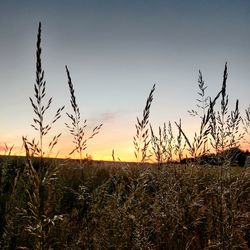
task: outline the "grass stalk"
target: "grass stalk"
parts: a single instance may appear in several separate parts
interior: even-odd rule
[[[149,160],[148,149],[150,141],[148,138],[149,138],[149,131],[148,127],[149,123],[149,117],[150,109],[153,99],[153,94],[155,90],[155,84],[154,84],[147,99],[145,107],[143,111],[143,118],[140,120],[137,116],[137,124],[135,124],[136,130],[136,134],[133,138],[134,148],[134,152],[137,162],[141,162],[143,163]]]
[[[85,119],[82,124],[81,121],[81,116],[80,109],[76,101],[75,92],[70,73],[67,66],[66,67],[66,71],[68,80],[68,84],[70,93],[70,100],[71,106],[73,110],[73,114],[66,113],[69,118],[71,121],[71,126],[67,123],[65,123],[66,127],[69,129],[70,133],[73,137],[73,139],[74,149],[68,154],[71,155],[75,152],[79,153],[80,164],[82,164],[83,158],[83,153],[85,149],[86,151],[87,145],[87,141],[94,138],[100,131],[103,124],[101,124],[93,128],[92,132],[89,137],[86,137],[85,133],[85,129],[87,125],[87,120]]]

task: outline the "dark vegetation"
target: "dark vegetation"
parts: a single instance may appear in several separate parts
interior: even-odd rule
[[[74,89],[69,70],[66,66],[70,97],[70,102],[74,113],[68,114],[71,124],[66,124],[73,139],[74,148],[71,153],[78,152],[80,160],[66,160],[47,158],[60,138],[60,133],[54,136],[48,146],[44,144],[44,137],[48,135],[54,123],[60,119],[64,107],[57,109],[54,119],[46,124],[44,114],[50,109],[52,98],[46,102],[46,84],[41,62],[41,25],[39,24],[37,40],[35,95],[30,99],[34,112],[33,127],[38,133],[38,140],[22,137],[27,157],[11,157],[12,148],[6,147],[5,156],[0,157],[0,249],[177,249],[250,249],[250,186],[249,153],[241,151],[239,145],[249,132],[250,118],[250,109],[246,109],[246,118],[240,116],[238,99],[234,110],[228,111],[228,96],[226,92],[227,72],[227,63],[224,70],[222,88],[213,99],[205,95],[206,87],[200,71],[198,80],[199,96],[197,110],[190,110],[190,114],[200,119],[199,131],[194,134],[193,138],[188,138],[181,121],[175,124],[177,131],[175,135],[171,122],[162,125],[156,133],[149,122],[149,115],[155,89],[154,85],[147,99],[142,118],[136,120],[136,134],[133,140],[137,163],[127,163],[119,161],[107,162],[98,162],[83,158],[83,153],[87,146],[87,141],[99,133],[102,124],[95,127],[88,137],[85,131],[87,120],[81,121],[80,109],[76,101]],[[155,163],[148,163],[153,159]],[[184,156],[188,151],[188,157]]]

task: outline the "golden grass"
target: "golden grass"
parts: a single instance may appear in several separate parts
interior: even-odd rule
[[[17,249],[31,249],[37,243],[37,249],[175,249],[249,249],[250,217],[250,168],[230,168],[230,175],[225,168],[222,177],[220,168],[188,165],[168,165],[158,166],[150,164],[141,166],[137,164],[131,165],[116,163],[111,166],[93,162],[86,162],[84,167],[75,161],[50,160],[46,162],[48,168],[58,168],[57,179],[46,185],[45,213],[46,217],[43,227],[44,239],[43,248],[37,242],[38,233],[35,229],[35,219],[30,212],[25,217],[20,213],[26,211],[31,212],[30,207],[32,205],[31,198],[25,190],[34,187],[36,182],[29,183],[24,171],[20,176],[15,190],[9,190],[5,214],[6,223],[1,245],[2,249],[7,249],[14,244]],[[16,163],[14,159],[8,161],[8,168],[24,164],[24,159],[19,159]],[[32,238],[29,230],[33,230],[34,234]],[[33,215],[40,213],[33,211]],[[1,198],[4,193],[2,188]],[[13,178],[8,180],[12,182]]]

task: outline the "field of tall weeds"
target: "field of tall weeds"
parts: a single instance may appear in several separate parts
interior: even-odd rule
[[[141,118],[136,118],[136,131],[133,141],[136,162],[128,163],[117,161],[113,150],[113,162],[98,162],[83,158],[88,141],[94,138],[101,131],[102,123],[94,127],[88,136],[85,130],[88,120],[83,120],[77,100],[72,79],[67,65],[66,74],[69,88],[72,113],[66,113],[70,123],[65,124],[72,136],[73,148],[69,154],[77,153],[79,160],[67,160],[47,158],[60,139],[61,133],[56,133],[47,146],[44,139],[51,131],[53,124],[59,122],[64,110],[64,106],[58,108],[52,121],[45,121],[45,114],[51,110],[52,97],[47,99],[45,75],[41,59],[41,24],[39,24],[37,39],[36,64],[36,81],[34,85],[34,96],[30,101],[34,114],[32,126],[37,132],[37,138],[31,139],[23,136],[23,145],[26,153],[25,157],[11,156],[12,148],[6,145],[5,156],[0,156],[0,249],[155,249],[250,249],[250,174],[248,154],[239,149],[240,144],[249,133],[250,121],[250,110],[246,108],[245,119],[241,115],[239,109],[239,100],[236,101],[234,110],[230,111],[228,107],[229,99],[226,91],[228,72],[226,63],[224,69],[222,86],[214,98],[206,96],[206,86],[200,71],[198,76],[199,97],[196,109],[192,109],[189,113],[200,118],[200,128],[192,138],[188,137],[181,121],[174,123],[177,132],[175,133],[171,122],[165,123],[156,130],[150,125],[149,115],[156,85],[151,89]],[[236,166],[242,161],[242,167]],[[188,153],[188,158],[183,156]]]
[[[4,160],[4,168],[9,170],[9,174],[5,173],[5,183],[1,187],[1,201],[5,200],[5,214],[1,213],[2,218],[2,232],[1,249],[249,249],[250,217],[250,172],[248,168],[233,168],[230,175],[221,176],[220,169],[216,167],[202,167],[190,165],[167,165],[158,167],[154,165],[122,165],[106,166],[89,162],[84,166],[79,166],[77,162],[65,162],[61,160],[49,160],[45,162],[48,173],[57,167],[58,171],[55,179],[45,186],[45,191],[43,195],[43,213],[39,215],[39,208],[41,208],[41,190],[42,184],[33,179],[32,173],[27,173],[26,165],[26,159],[13,159]],[[18,181],[14,183],[19,172]],[[40,163],[35,161],[34,166]]]

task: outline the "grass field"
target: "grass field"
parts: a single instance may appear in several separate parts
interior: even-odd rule
[[[184,130],[181,120],[175,124],[178,130],[177,135],[173,133],[171,122],[158,128],[157,133],[151,126],[149,120],[150,107],[153,100],[155,84],[151,90],[141,117],[136,120],[136,133],[133,140],[136,163],[127,163],[118,161],[108,162],[100,162],[84,159],[87,142],[101,132],[102,124],[97,125],[87,137],[85,131],[87,120],[83,120],[76,99],[75,92],[68,67],[66,67],[72,113],[66,113],[70,122],[66,125],[72,137],[73,148],[70,155],[74,153],[78,155],[79,160],[65,160],[46,158],[60,139],[61,133],[57,133],[47,146],[44,140],[55,122],[60,119],[65,106],[58,108],[51,123],[44,120],[45,113],[50,109],[52,98],[46,99],[46,84],[41,62],[41,24],[39,24],[37,39],[36,64],[36,81],[34,85],[34,97],[30,99],[34,114],[32,126],[37,132],[37,138],[30,140],[23,136],[23,145],[26,157],[11,156],[11,148],[6,147],[6,156],[0,157],[0,249],[32,249],[36,250],[59,249],[171,249],[175,250],[202,249],[250,249],[250,179],[249,152],[242,152],[239,147],[245,136],[250,135],[250,108],[246,110],[246,117],[241,117],[237,99],[234,110],[230,111],[228,107],[228,96],[226,91],[227,71],[227,63],[225,66],[221,91],[213,98],[207,97],[201,71],[198,78],[199,88],[198,111],[191,109],[190,114],[201,118],[199,131],[195,133],[193,138],[189,138]],[[235,167],[239,162],[244,167]],[[189,156],[183,158],[184,152]],[[116,159],[113,150],[112,157]],[[201,159],[204,165],[199,165]],[[184,159],[186,164],[180,164]],[[219,108],[215,104],[219,101]],[[214,166],[208,164],[213,162]]]
[[[1,249],[250,249],[250,168],[236,168],[183,165],[166,165],[160,166],[149,164],[140,165],[118,162],[109,164],[105,163],[87,161],[81,165],[76,161],[70,161],[45,159],[43,163],[56,175],[47,176],[48,180],[38,183],[35,175],[30,171],[25,158],[10,157],[1,161],[1,230],[2,236]],[[39,159],[35,159],[33,165],[38,174]],[[43,211],[41,214],[41,197],[43,201]]]

